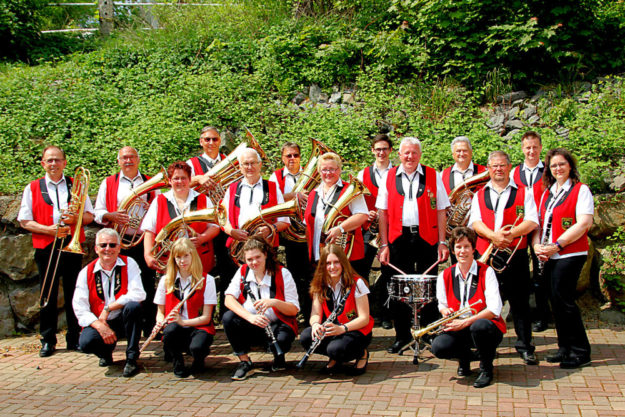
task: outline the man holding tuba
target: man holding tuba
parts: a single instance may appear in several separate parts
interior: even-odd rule
[[[527,251],[527,235],[538,226],[537,210],[532,194],[510,179],[511,163],[508,155],[502,151],[493,151],[488,158],[488,168],[491,180],[473,198],[468,226],[478,233],[477,250],[481,256],[493,248],[502,254],[503,259],[498,264],[506,266],[502,271],[497,273],[502,299],[509,301],[517,338],[515,348],[526,365],[537,365],[538,361],[534,353],[535,347],[532,343],[532,334],[529,301],[530,288],[529,273],[529,263]],[[488,259],[481,259],[492,266],[496,265]]]
[[[448,196],[454,188],[465,182],[470,178],[478,174],[486,171],[486,167],[472,162],[472,146],[468,137],[464,136],[459,136],[454,138],[451,144],[452,155],[455,162],[451,167],[448,167],[441,172],[441,176]]]
[[[215,127],[209,126],[205,126],[201,131],[199,141],[200,145],[204,151],[202,155],[191,158],[185,162],[191,167],[191,188],[197,185],[206,186],[210,180],[206,173],[226,156],[219,152],[222,141],[219,131]]]
[[[57,317],[58,278],[62,277],[65,302],[65,311],[68,328],[66,339],[68,350],[77,350],[80,327],[70,304],[74,292],[77,276],[82,266],[82,254],[59,251],[68,244],[74,235],[79,234],[80,243],[84,241],[82,226],[93,222],[93,210],[91,202],[87,196],[84,204],[81,229],[76,232],[75,227],[79,213],[69,212],[70,203],[80,198],[74,194],[81,191],[86,193],[87,184],[77,184],[73,193],[74,180],[63,173],[67,164],[65,152],[57,146],[47,146],[42,153],[41,163],[46,173],[44,177],[33,181],[25,187],[18,217],[21,227],[31,232],[35,254],[35,260],[42,286],[42,295],[49,294],[49,302],[43,306],[40,312],[40,330],[42,346],[39,356],[48,357],[54,353],[56,345]]]
[[[155,323],[156,307],[152,301],[155,293],[155,272],[147,266],[144,257],[144,247],[143,242],[134,244],[141,234],[134,228],[128,225],[129,220],[140,225],[147,210],[143,205],[147,207],[160,191],[156,190],[136,196],[145,203],[137,205],[131,216],[136,218],[131,219],[127,210],[119,210],[119,205],[128,197],[136,192],[150,177],[140,173],[139,168],[140,158],[137,150],[129,146],[124,146],[118,152],[117,161],[121,171],[106,178],[101,182],[95,204],[95,221],[103,226],[112,227],[119,231],[123,231],[122,242],[132,242],[122,246],[121,254],[130,257],[137,262],[141,271],[141,279],[147,296],[142,305],[143,319],[143,330],[145,335],[149,335]],[[163,184],[167,184],[166,180]]]

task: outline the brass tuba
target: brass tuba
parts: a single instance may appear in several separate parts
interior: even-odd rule
[[[61,252],[66,252],[84,255],[85,254],[80,243],[80,236],[82,228],[84,209],[88,195],[88,189],[90,181],[90,171],[82,167],[78,167],[75,171],[70,200],[67,210],[61,215],[61,219],[57,229],[45,274],[41,284],[40,303],[41,309],[48,305],[52,291],[55,285],[56,273],[60,259]],[[66,215],[78,216],[75,223],[75,229],[71,240],[67,246],[57,252],[56,259],[53,259],[57,240],[60,245],[63,239],[58,237],[58,227],[65,226],[62,218]]]
[[[169,180],[166,170],[162,167],[158,174],[148,180],[136,188],[131,190],[131,194],[124,198],[118,207],[118,211],[125,211],[129,217],[127,224],[114,224],[114,228],[120,235],[122,249],[127,249],[140,243],[144,237],[144,233],[140,231],[140,225],[149,207],[149,203],[140,197],[155,190],[167,187],[169,184]],[[135,230],[132,235],[126,236],[127,230]]]
[[[214,187],[206,186],[196,186],[196,191],[205,194],[215,206],[219,204],[225,193],[229,185],[239,180],[243,177],[239,169],[239,164],[238,157],[248,147],[257,151],[263,160],[266,160],[266,154],[248,129],[246,133],[247,143],[241,143],[224,159],[211,168],[207,173],[214,183]]]
[[[465,182],[455,187],[449,194],[449,198],[451,205],[447,210],[446,237],[450,237],[451,233],[455,227],[466,226],[470,216],[471,205],[472,199],[477,189],[487,183],[491,179],[488,170],[468,178]]]
[[[161,229],[155,238],[154,246],[151,251],[151,255],[157,260],[157,266],[161,269],[165,269],[166,265],[162,260],[167,258],[173,244],[177,239],[191,235],[196,235],[195,231],[188,226],[192,223],[201,222],[216,224],[221,227],[226,224],[227,219],[225,208],[219,204],[212,207],[189,212],[176,217]]]
[[[369,195],[370,193],[364,184],[350,174],[348,187],[345,191],[339,198],[334,205],[332,205],[324,220],[321,231],[320,249],[325,246],[324,240],[330,229],[341,224],[347,218],[341,211],[346,207],[356,198],[361,195]],[[350,231],[342,234],[334,243],[342,247],[349,259],[353,248],[354,238],[354,231]]]
[[[291,192],[296,193],[303,192],[308,193],[318,186],[321,180],[317,167],[319,156],[334,151],[327,146],[316,139],[311,138],[312,148],[310,157],[305,167],[300,175]],[[286,230],[281,233],[282,237],[288,240],[296,242],[306,242],[306,229],[301,217],[292,217],[290,226]],[[295,199],[299,199],[296,195]]]
[[[303,218],[302,209],[296,198],[289,201],[261,210],[257,216],[248,220],[242,225],[241,229],[247,231],[249,236],[255,235],[261,226],[269,226],[272,232],[266,239],[268,242],[272,242],[275,236],[275,229],[273,225],[278,218],[283,217],[290,217],[292,220],[294,217]],[[245,241],[234,240],[230,248],[230,253],[231,257],[237,264],[243,261],[243,246]]]

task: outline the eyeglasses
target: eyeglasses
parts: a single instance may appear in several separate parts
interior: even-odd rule
[[[43,160],[44,163],[49,164],[55,163],[59,163],[65,160],[66,159],[54,158],[51,158]]]
[[[102,249],[106,249],[105,248],[109,247],[113,249],[117,247],[118,245],[118,243],[99,243],[96,245]]]
[[[509,165],[503,164],[499,164],[495,165],[487,165],[491,168],[495,170],[500,169],[504,169]]]
[[[259,162],[257,161],[253,162],[242,163],[241,166],[248,168],[250,168],[254,167],[254,166],[259,164]]]
[[[284,155],[286,158],[299,158],[300,156],[300,154],[296,154],[298,153],[294,154],[290,154]]]
[[[331,174],[336,172],[340,169],[336,168],[324,168],[326,169],[322,169],[320,172],[324,174]]]
[[[216,142],[220,141],[220,137],[204,137],[201,139],[205,142]]]
[[[373,150],[375,153],[379,153],[388,151],[391,149],[388,147],[384,147],[386,148],[373,148]]]
[[[559,163],[554,163],[549,166],[551,170],[558,168],[563,167],[569,164],[567,163],[569,162],[561,162]]]
[[[136,155],[125,155],[120,157],[121,160],[133,160],[138,158],[138,156]]]

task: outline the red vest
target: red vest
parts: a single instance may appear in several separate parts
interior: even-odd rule
[[[206,285],[206,279],[202,286],[194,291],[194,292],[186,301],[187,314],[189,319],[193,319],[197,317],[202,313],[205,302],[204,299],[204,293]],[[171,311],[181,300],[176,295],[175,290],[170,293],[166,294],[165,303],[165,316],[167,316]],[[211,321],[207,324],[199,326],[192,326],[198,329],[203,330],[212,335],[216,333],[213,321],[211,316]]]
[[[540,199],[544,190],[544,185],[542,181],[542,175],[544,171],[544,167],[539,169],[539,173],[538,177],[536,181],[532,186],[528,185],[527,180],[525,175],[521,175],[521,169],[524,165],[524,163],[514,168],[513,173],[513,179],[517,186],[531,187],[533,191],[533,196],[537,209],[540,204]]]
[[[376,210],[375,205],[378,193],[379,185],[375,176],[374,170],[374,166],[373,165],[366,167],[363,171],[363,183],[369,191],[370,195],[365,196],[365,200],[367,204],[368,210]]]
[[[163,194],[159,194],[156,198],[157,204],[157,215],[155,235],[158,235],[161,229],[167,225],[177,214],[174,207]],[[209,241],[197,248],[203,267],[203,273],[206,274],[214,267],[215,261],[212,241]],[[198,194],[192,202],[189,209],[193,211],[203,209],[207,207],[207,197],[203,194]],[[189,225],[193,230],[199,233],[205,232],[206,224],[201,222],[197,222]]]
[[[196,156],[198,157],[194,157],[190,158],[191,163],[193,166],[195,175],[202,175],[206,173],[210,168],[207,167],[205,160],[200,156]],[[225,154],[220,153],[219,155],[221,159],[222,160],[226,158]]]
[[[97,280],[94,271],[98,258],[88,264],[87,269],[87,285],[89,292],[89,300],[90,308],[93,314],[99,317],[105,306],[105,300],[104,291],[107,290],[102,288],[102,282],[99,278],[99,273]],[[115,298],[117,299],[121,296],[126,294],[128,290],[128,257],[119,254],[119,258],[126,264],[120,267],[116,266],[114,269],[113,280],[114,278],[114,290]]]
[[[44,225],[53,225],[53,204],[47,191],[45,176],[41,178],[30,182],[30,187],[32,198],[32,206],[33,220],[38,223]],[[43,249],[53,242],[54,236],[37,233],[32,233],[32,240],[34,249]],[[68,198],[71,199],[71,191],[73,180],[71,177],[65,176],[65,180],[68,188]],[[84,228],[81,228],[79,240],[82,244],[85,240]],[[75,225],[70,226],[72,236],[75,230]]]
[[[283,174],[283,169],[279,169],[275,171],[274,172],[278,185],[280,189],[283,194],[285,193],[285,178]]]
[[[456,185],[454,182],[453,176],[451,174],[453,165],[443,170],[441,174],[443,183],[445,187],[447,194],[449,195]],[[485,171],[486,171],[486,167],[482,165],[477,164],[473,163],[474,171],[473,175],[476,175]],[[483,187],[478,187],[481,188]]]
[[[241,225],[238,224],[238,220],[241,208],[239,200],[242,186],[242,181],[237,181],[229,186],[228,219],[231,225],[234,229],[238,229]],[[277,205],[277,185],[275,182],[262,179],[263,195],[263,199],[261,202],[261,210]],[[272,243],[276,249],[279,245],[279,235],[277,232]],[[227,240],[226,245],[229,248],[232,244],[233,240],[230,236]]]
[[[109,213],[116,212],[118,207],[117,196],[119,184],[120,173],[106,177],[106,185],[107,189],[106,196],[106,208]],[[148,195],[148,204],[153,200],[155,193],[151,191]],[[144,182],[151,178],[151,177],[141,174],[142,179],[143,178]]]
[[[485,277],[488,266],[477,261],[478,269],[477,283],[474,276],[471,287],[469,290],[469,297],[468,304],[472,304],[481,299],[482,303],[474,307],[477,314],[486,308],[486,300],[484,292],[485,288]],[[455,277],[455,272],[456,264],[445,269],[443,275],[447,300],[447,306],[457,312],[460,308],[460,294],[459,281]],[[501,316],[490,319],[502,333],[506,334],[506,325]]]
[[[524,208],[525,194],[526,188],[521,186],[516,188],[512,187],[504,210],[502,226],[511,225],[515,222],[516,218],[520,214],[524,215]],[[487,187],[478,191],[478,200],[482,221],[489,229],[494,230],[495,224],[494,202],[490,200],[490,192],[487,192]],[[476,250],[482,255],[491,242],[478,235]],[[527,236],[522,236],[514,239],[508,247],[515,247],[519,239],[522,239],[518,249],[523,249],[527,248]],[[517,222],[517,225],[523,221],[524,217],[523,215]],[[504,204],[501,200],[499,204]]]
[[[304,216],[306,222],[308,251],[309,253],[309,259],[314,261],[313,256],[313,242],[315,218],[318,201],[318,196],[316,190],[310,192],[308,197],[307,204]],[[364,242],[361,228],[357,228],[351,233],[354,233],[354,240],[352,252],[349,261],[355,261],[364,258]],[[339,193],[335,192],[331,201],[332,205],[336,202],[349,186],[348,182],[343,181],[343,185]],[[352,215],[348,204],[341,212],[344,216],[348,217]],[[330,209],[329,205],[326,210]]]
[[[437,244],[438,240],[438,222],[436,204],[437,187],[436,180],[436,171],[432,168],[422,165],[425,175],[421,175],[417,192],[417,203],[419,214],[419,233],[422,239],[431,245]],[[396,175],[398,167],[394,167],[388,172],[386,184],[388,195],[388,239],[391,244],[402,234],[402,226],[404,197],[405,193],[403,189],[402,180],[403,173],[400,177]]]
[[[571,187],[568,192],[564,195],[553,209],[552,226],[552,236],[551,243],[553,243],[569,228],[576,223],[576,206],[582,183],[580,182]],[[589,247],[587,235],[587,231],[577,240],[569,244],[558,253],[561,255],[579,252],[588,251]],[[554,196],[547,190],[539,208],[539,216],[541,225],[544,225],[546,208],[548,204]]]
[[[342,313],[337,318],[339,324],[345,324],[351,321],[357,316],[356,299],[355,295],[357,286],[356,283],[362,278],[357,276],[355,279],[355,283],[352,287],[350,294],[347,299]],[[374,325],[374,319],[370,315],[368,324],[365,327],[358,329],[364,336],[370,334]],[[322,305],[323,314],[322,321],[331,315],[332,311],[327,304],[328,299],[323,298]]]
[[[278,265],[275,275],[272,279],[270,289],[270,297],[283,301],[285,301],[284,282],[282,272],[283,266]],[[296,336],[298,333],[298,325],[296,316],[288,316],[282,313],[275,308],[273,310],[279,320],[288,325],[294,332]],[[247,264],[243,264],[241,267],[240,295],[238,300],[241,305],[245,303],[247,296],[244,286],[244,281],[246,278],[249,268]]]

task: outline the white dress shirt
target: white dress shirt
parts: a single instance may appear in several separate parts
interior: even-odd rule
[[[485,275],[484,292],[486,308],[498,317],[501,313],[502,307],[502,300],[499,291],[498,282],[494,270],[490,267],[488,267]],[[474,259],[467,275],[467,280],[463,277],[459,267],[456,267],[455,275],[454,279],[458,279],[460,291],[460,309],[469,306],[467,290],[470,290],[473,279],[478,279],[478,272],[477,263]],[[447,292],[445,286],[444,275],[444,271],[438,275],[436,286],[436,295],[438,302],[438,309],[448,308],[447,297]]]
[[[120,203],[128,196],[140,185],[144,183],[143,179],[140,172],[132,179],[126,176],[121,171],[119,174],[119,184],[117,194],[117,206],[119,207]],[[95,207],[95,221],[99,224],[104,225],[108,225],[111,223],[103,221],[103,216],[109,212],[106,205],[107,187],[107,181],[105,178],[101,183],[96,200]],[[147,202],[148,196],[149,195],[145,194],[139,198]],[[129,230],[125,233],[130,234],[134,234],[134,230]]]
[[[283,173],[284,183],[285,184],[284,189],[284,194],[290,193],[292,190],[295,184],[301,175],[302,171],[301,167],[297,174],[291,174],[287,168],[282,169]],[[277,176],[274,171],[269,178],[269,181],[275,182],[279,186],[278,179],[277,181]]]
[[[217,301],[215,280],[211,275],[207,274],[205,277],[205,287],[203,297],[203,305],[216,305]],[[165,275],[163,275],[160,280],[154,296],[154,304],[164,306],[166,303],[166,298]],[[180,293],[182,298],[186,297],[192,288],[190,276],[185,278],[178,273],[175,279],[180,281]],[[189,320],[187,302],[186,300],[179,312],[180,317],[184,320]]]
[[[463,171],[459,168],[457,163],[454,163],[451,169],[450,175],[453,176],[453,180],[454,188],[459,185],[464,183],[468,179],[474,175],[476,171],[472,160],[469,165],[465,171]]]
[[[526,182],[531,187],[538,181],[543,177],[538,175],[538,170],[544,167],[543,161],[539,161],[537,165],[533,168],[530,168],[524,163],[518,166],[517,169],[521,170],[520,175],[525,176]],[[513,180],[514,178],[515,170],[510,171],[510,179]]]
[[[54,183],[46,173],[45,178],[48,194],[53,206],[53,224],[58,224],[63,210],[68,209],[68,190],[64,175],[59,182]],[[25,188],[23,192],[20,208],[17,219],[19,221],[34,220],[33,211],[33,201],[30,183]],[[87,195],[83,212],[86,213],[94,213],[93,207],[90,199]]]
[[[266,272],[260,285],[260,296],[259,293],[259,286],[256,281],[254,273],[249,267],[245,280],[250,283],[250,289],[257,299],[270,299],[271,278]],[[285,302],[294,304],[298,311],[300,308],[296,286],[289,270],[282,267],[282,274],[284,285],[284,290]],[[224,295],[231,295],[238,301],[241,291],[241,268],[239,268],[233,277]],[[246,310],[252,314],[258,314],[250,297],[245,293],[246,300],[243,306]],[[279,319],[271,307],[265,311],[265,316],[267,316],[272,323]]]
[[[356,281],[356,289],[354,295],[355,298],[359,298],[363,296],[367,295],[371,292],[365,283],[363,278]],[[335,306],[342,296],[341,292],[343,288],[341,280],[339,280],[333,288],[328,282],[328,288],[332,291],[333,295],[334,305]]]
[[[385,174],[392,168],[392,164],[389,160],[388,166],[383,169],[379,169],[374,162],[373,166],[373,170],[378,187],[382,184],[382,181],[385,176]],[[364,181],[364,170],[370,168],[368,167],[358,172],[357,177],[361,182]]]
[[[101,279],[105,297],[104,304],[105,306],[115,302],[124,305],[132,301],[141,302],[146,299],[146,294],[143,288],[141,278],[141,273],[137,264],[132,258],[127,257],[127,272],[128,278],[127,289],[127,293],[116,299],[114,292],[114,284],[112,281],[112,271],[107,271],[102,268],[99,259],[94,267],[94,273],[101,271]],[[89,293],[87,271],[88,267],[84,267],[80,272],[77,278],[76,286],[72,302],[73,308],[79,324],[82,327],[88,327],[99,318],[91,311],[89,299]],[[123,313],[121,308],[110,312],[108,316],[107,320],[111,320]],[[126,264],[118,256],[116,266],[120,267]]]
[[[261,210],[261,205],[264,197],[262,179],[261,177],[255,184],[249,184],[248,180],[243,177],[239,198],[240,208],[238,220],[238,228],[240,228],[244,225],[246,221],[258,216]],[[230,188],[228,188],[223,199],[229,220],[231,217],[231,213],[229,213],[230,205]],[[283,203],[284,201],[283,195],[278,186],[276,186],[277,205]],[[278,222],[290,223],[289,217],[280,217],[275,220]],[[250,193],[252,197],[250,204]]]
[[[196,191],[190,188],[188,196],[183,206],[179,208],[172,189],[162,194],[170,202],[171,202],[175,210],[177,217],[183,213],[188,213],[191,204],[195,197],[200,194]],[[149,231],[156,234],[156,229],[158,210],[157,197],[152,202],[141,224],[141,230],[145,231]],[[207,198],[206,203],[207,208],[213,207],[211,200]]]
[[[209,166],[213,166],[215,165],[222,160],[221,155],[222,154],[218,153],[217,158],[213,159],[205,153],[198,157],[204,160],[204,162],[205,162],[209,164]],[[190,159],[186,161],[186,164],[191,167],[191,177],[198,175],[200,175],[200,173],[196,173],[193,164]]]
[[[419,225],[419,212],[417,202],[417,195],[421,178],[424,173],[423,165],[419,164],[415,172],[410,175],[406,174],[402,165],[398,167],[396,175],[402,177],[402,185],[404,192],[404,202],[402,214],[402,226],[412,226]],[[450,202],[448,197],[441,177],[439,173],[435,171],[437,188],[436,197],[436,210],[442,210],[450,206]],[[388,191],[386,186],[388,171],[381,181],[376,202],[376,208],[384,210],[388,210]],[[412,199],[409,193],[411,180],[412,182]]]

